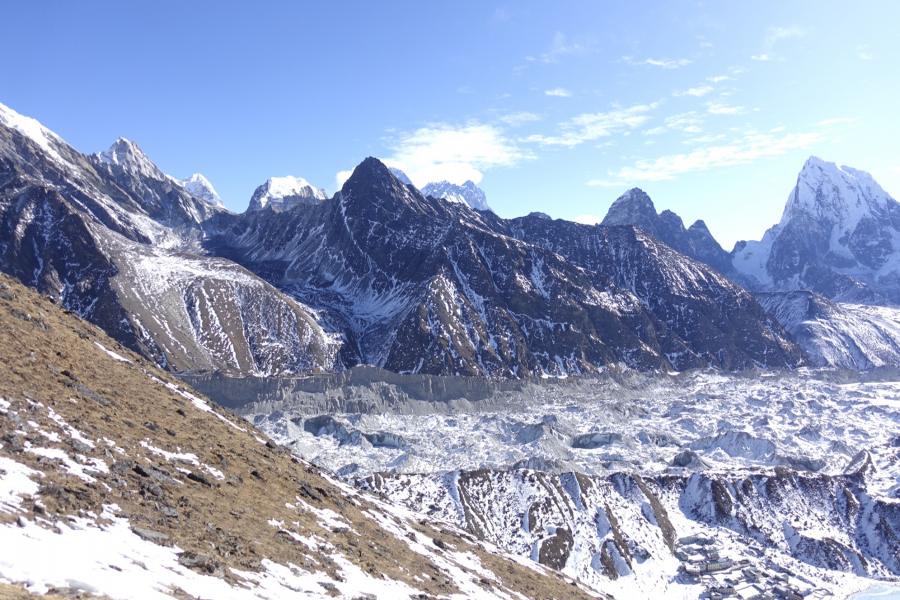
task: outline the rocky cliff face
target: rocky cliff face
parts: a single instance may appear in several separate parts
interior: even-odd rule
[[[348,360],[373,364],[401,372],[499,376],[560,375],[594,371],[598,365],[621,362],[639,367],[719,365],[732,368],[757,364],[796,364],[797,354],[749,295],[717,274],[645,236],[613,228],[589,228],[535,217],[509,221],[471,210],[466,204],[438,201],[402,184],[376,159],[365,160],[333,199],[312,210],[251,218],[226,217],[213,221],[210,251],[233,258],[310,305],[322,308],[329,323],[339,323],[351,341],[344,350]],[[713,322],[675,305],[677,299],[724,312]],[[553,244],[568,237],[582,241],[563,249]],[[692,328],[709,334],[700,348],[700,336],[687,335]]]
[[[764,290],[782,290],[809,289],[835,300],[900,303],[900,205],[882,189],[868,173],[812,157],[805,164],[790,195],[780,222],[768,230],[761,241],[739,242],[732,253],[732,266],[751,287]]]
[[[768,317],[750,294],[708,266],[680,254],[632,226],[610,226],[592,227],[559,220],[529,216],[509,221],[510,234],[520,239],[526,239],[556,253],[593,274],[597,285],[602,285],[602,278],[631,293],[652,316],[658,325],[659,339],[665,340],[665,351],[671,363],[679,369],[718,362],[731,369],[753,365],[790,365],[799,363],[799,356],[776,322]]]
[[[257,209],[236,216],[192,193],[161,171],[132,141],[120,140],[104,153],[85,158],[51,133],[4,108],[0,225],[9,233],[0,244],[3,269],[55,296],[132,347],[177,370],[219,370],[244,374],[272,374],[336,370],[357,364],[370,364],[397,372],[514,377],[589,373],[616,362],[643,369],[797,365],[797,351],[747,294],[707,267],[628,227],[588,228],[537,217],[509,221],[460,203],[431,197],[400,181],[377,159],[365,159],[331,200],[299,178],[273,178],[254,195]]]
[[[70,310],[95,323],[129,347],[153,358],[157,363],[176,370],[214,369],[233,372],[268,374],[338,369],[336,337],[325,332],[310,311],[261,279],[229,261],[196,254],[203,233],[201,222],[225,211],[191,195],[164,174],[132,143],[121,139],[106,154],[84,157],[45,129],[0,126],[0,269],[62,302]],[[14,125],[24,118],[3,107],[6,122]]]
[[[633,225],[677,251],[687,256],[712,267],[721,273],[729,274],[731,269],[729,256],[712,236],[704,222],[699,219],[686,229],[680,217],[671,211],[665,210],[658,214],[650,197],[640,189],[634,188],[619,197],[611,206],[602,222],[604,226],[623,225]]]

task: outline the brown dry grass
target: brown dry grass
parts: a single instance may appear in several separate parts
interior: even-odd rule
[[[257,439],[262,435],[249,424],[219,408],[213,408],[223,419],[197,409],[190,401],[163,385],[167,383],[186,390],[186,385],[119,345],[92,325],[62,311],[49,300],[0,275],[0,396],[13,404],[9,415],[0,414],[0,436],[8,436],[0,452],[45,473],[38,498],[24,505],[30,519],[37,515],[49,521],[92,511],[99,514],[103,505],[116,502],[133,525],[161,533],[184,550],[206,557],[201,568],[231,578],[227,567],[256,571],[264,557],[282,564],[292,563],[309,570],[338,574],[329,552],[337,551],[369,573],[403,581],[431,595],[442,597],[456,592],[455,584],[426,557],[411,551],[403,539],[386,532],[362,510],[377,510],[366,496],[348,493],[322,476],[318,470]],[[590,598],[589,594],[554,573],[534,571],[488,551],[454,533],[423,522],[415,526],[422,536],[441,539],[458,550],[474,551],[499,580],[482,582],[485,589],[501,587],[529,598]],[[52,461],[18,450],[26,442],[102,459],[112,467],[110,474],[96,475],[98,482],[88,483],[69,475]],[[141,440],[170,452],[191,453],[226,476],[221,481],[193,465],[173,463],[141,446]],[[48,415],[48,406],[91,440],[112,439],[125,455],[101,443],[92,449],[77,445]],[[349,524],[347,528],[322,527],[312,512],[285,507],[299,496],[314,507],[334,510]],[[295,533],[316,537],[333,546],[333,551],[310,551],[268,523],[274,517]],[[43,430],[60,432],[61,442],[54,443],[34,431],[23,432],[22,424],[11,421],[13,414],[38,423]],[[107,355],[96,343],[127,357],[132,363],[117,361]],[[0,598],[15,597],[17,588],[0,587]],[[197,477],[190,479],[175,467],[188,469]],[[427,574],[424,583],[412,577]]]

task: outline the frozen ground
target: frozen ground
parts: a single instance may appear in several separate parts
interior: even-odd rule
[[[832,371],[764,372],[736,376],[700,371],[662,376],[635,374],[526,387],[518,392],[500,392],[455,412],[449,404],[416,405],[416,413],[310,415],[284,410],[248,418],[298,454],[424,514],[461,526],[503,549],[557,568],[593,587],[623,598],[685,597],[746,597],[779,589],[806,597],[845,597],[876,584],[875,592],[895,593],[900,562],[900,380],[893,373],[865,374]]]
[[[575,470],[589,474],[636,470],[646,475],[674,471],[754,469],[782,465],[815,472],[842,473],[861,449],[869,452],[877,469],[873,491],[894,498],[900,496],[900,466],[896,454],[900,441],[900,382],[891,380],[849,381],[842,374],[820,371],[785,373],[764,372],[741,376],[699,371],[667,376],[631,375],[625,378],[586,380],[569,384],[530,387],[525,393],[506,393],[492,400],[488,411],[466,406],[467,413],[444,412],[420,415],[374,414],[338,414],[318,419],[284,410],[248,418],[301,456],[346,476],[364,476],[375,472],[430,473],[459,469],[504,468],[516,465],[551,471]]]

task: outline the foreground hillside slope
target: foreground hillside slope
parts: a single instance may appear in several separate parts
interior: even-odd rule
[[[292,593],[306,597],[389,598],[428,597],[583,598],[594,597],[548,570],[495,555],[463,534],[436,527],[341,484],[277,448],[250,425],[195,396],[174,379],[104,335],[98,328],[63,312],[52,301],[0,275],[0,549],[0,597],[29,592],[88,593],[114,598],[200,597],[229,598],[280,598]]]

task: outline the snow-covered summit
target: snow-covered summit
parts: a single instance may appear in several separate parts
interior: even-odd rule
[[[768,230],[760,241],[739,242],[732,253],[732,265],[752,288],[787,291],[809,289],[833,299],[860,301],[900,300],[900,205],[867,172],[840,165],[813,156],[806,161],[788,198],[780,222]]]
[[[56,146],[65,145],[64,141],[54,133],[45,127],[36,119],[22,115],[4,104],[0,102],[0,124],[15,130],[33,141],[53,158],[59,162],[66,162],[59,153]]]
[[[486,201],[486,196],[483,190],[470,180],[460,185],[454,184],[445,180],[444,181],[428,183],[421,190],[423,195],[437,198],[441,198],[451,202],[464,203],[477,210],[484,211],[491,210]]]
[[[389,171],[390,171],[392,175],[405,185],[413,185],[412,182],[405,172],[398,168],[393,167],[389,167]]]
[[[328,198],[324,189],[315,187],[304,178],[291,176],[272,177],[256,189],[251,199],[248,210],[253,211],[268,208],[277,211],[285,210],[300,204],[315,204]]]
[[[194,173],[189,178],[182,180],[178,180],[178,183],[190,194],[196,198],[218,207],[225,207],[219,195],[209,180],[203,175],[199,173]]]
[[[99,153],[96,156],[100,161],[111,165],[115,165],[134,177],[144,177],[164,181],[167,177],[140,148],[136,143],[124,137],[119,137],[110,147],[107,151]]]
[[[897,203],[874,179],[869,173],[846,166],[839,166],[835,163],[812,156],[805,163],[798,177],[796,186],[789,197],[781,219],[782,226],[795,217],[802,215],[834,224],[845,230],[853,230],[860,220],[868,216],[879,216]]]

